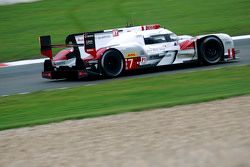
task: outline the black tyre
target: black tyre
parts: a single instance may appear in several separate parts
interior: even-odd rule
[[[45,60],[44,63],[44,71],[54,71],[54,66],[53,68],[51,60]]]
[[[214,37],[208,37],[201,41],[201,43],[199,45],[199,55],[202,62],[206,64],[215,64],[217,63],[223,58],[224,54],[224,48],[222,43],[218,38]]]
[[[124,62],[122,54],[119,51],[115,50],[109,50],[105,52],[101,60],[101,65],[103,74],[106,76],[110,77],[114,77],[118,76],[123,72],[124,66]]]

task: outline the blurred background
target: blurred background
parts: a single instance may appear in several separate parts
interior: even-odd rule
[[[141,1],[127,0],[111,0],[107,1],[99,0],[73,0],[69,1],[65,0],[43,0],[38,2],[9,5],[0,5],[0,62],[26,59],[39,58],[39,49],[38,36],[50,34],[54,43],[63,43],[67,34],[88,31],[92,31],[117,27],[124,27],[128,22],[138,25],[158,23],[180,35],[185,34],[196,35],[205,33],[222,32],[232,35],[248,34],[250,25],[250,0],[208,0],[193,0],[189,1],[183,0],[163,0],[159,1],[145,0]],[[12,0],[7,2],[14,2]],[[28,0],[22,0],[27,2]]]

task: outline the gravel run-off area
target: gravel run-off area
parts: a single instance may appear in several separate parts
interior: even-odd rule
[[[93,167],[97,166],[114,167],[129,167],[133,166],[148,167],[162,166],[183,167],[250,167],[250,96],[243,96],[197,104],[186,105],[163,109],[158,109],[150,111],[128,113],[117,115],[88,119],[67,121],[59,123],[16,129],[0,131],[0,167],[27,167],[32,166],[37,167],[56,166],[78,167],[86,166]]]

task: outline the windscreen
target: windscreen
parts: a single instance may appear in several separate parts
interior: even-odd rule
[[[177,40],[177,36],[174,34],[162,34],[160,35],[156,35],[145,38],[144,39],[146,45],[155,44],[160,43],[173,42]]]

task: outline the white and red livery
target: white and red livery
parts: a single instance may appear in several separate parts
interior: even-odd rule
[[[50,79],[69,78],[79,78],[86,77],[89,75],[104,75],[110,77],[115,77],[120,75],[127,70],[133,70],[143,68],[161,66],[184,63],[195,61],[199,61],[205,64],[215,64],[219,62],[228,61],[236,59],[234,44],[232,38],[226,34],[215,34],[203,35],[194,37],[186,35],[178,36],[169,30],[161,28],[159,24],[155,24],[151,25],[139,26],[121,28],[92,32],[88,32],[76,34],[72,34],[66,37],[65,44],[52,46],[50,36],[40,36],[41,54],[51,58],[44,61],[44,70],[42,73],[42,77]],[[62,50],[53,57],[52,52],[52,47],[63,47],[67,48]]]

